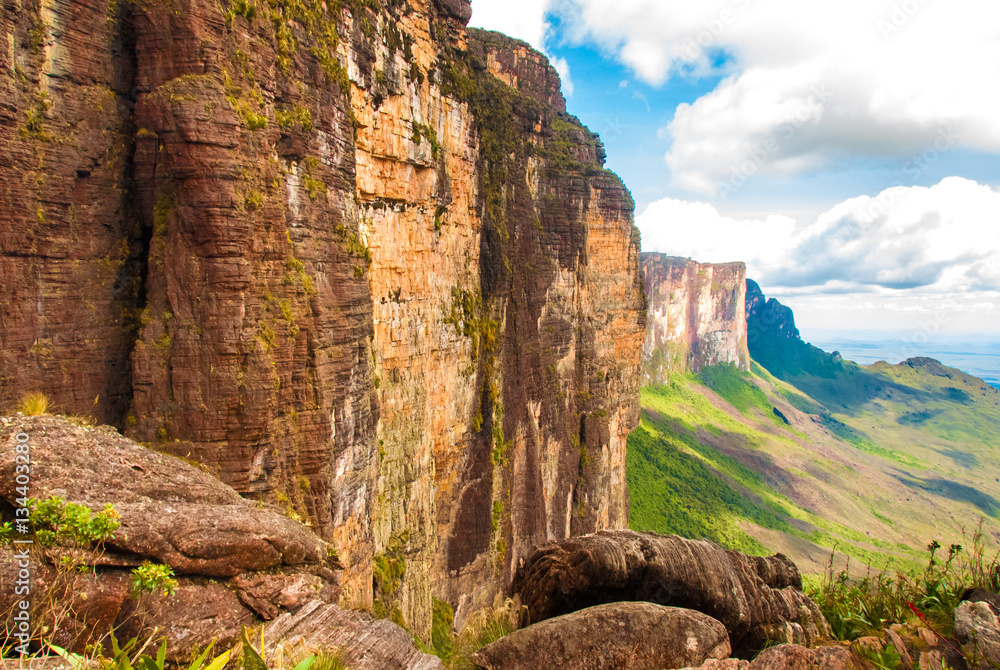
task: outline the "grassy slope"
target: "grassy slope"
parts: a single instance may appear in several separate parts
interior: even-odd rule
[[[908,568],[923,560],[929,540],[962,543],[962,528],[971,529],[984,517],[988,539],[1000,541],[1000,482],[1000,453],[993,440],[1000,423],[1000,394],[979,380],[933,364],[860,367],[830,356],[819,366],[779,370],[792,384],[779,380],[755,364],[753,374],[743,374],[726,365],[708,369],[699,376],[676,376],[669,385],[644,389],[642,423],[629,439],[628,462],[632,528],[712,539],[730,547],[753,553],[782,551],[798,562],[805,573],[821,569],[833,546],[867,564]]]

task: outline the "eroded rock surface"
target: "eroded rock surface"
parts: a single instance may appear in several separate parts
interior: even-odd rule
[[[63,418],[45,417],[7,419],[0,432],[0,498],[7,509],[13,509],[20,494],[15,490],[15,444],[18,433],[27,434],[31,460],[31,496],[43,499],[53,495],[96,511],[111,503],[120,516],[120,526],[105,543],[103,553],[82,555],[95,571],[65,576],[53,568],[66,548],[34,549],[31,558],[35,614],[49,616],[65,605],[55,642],[77,652],[118,624],[122,639],[161,628],[168,638],[170,659],[186,659],[192,648],[205,646],[214,639],[224,645],[236,640],[242,626],[252,623],[257,615],[267,619],[317,597],[336,602],[339,596],[338,563],[331,556],[330,547],[306,527],[271,508],[246,500],[218,479],[176,457],[156,452],[137,444],[108,427],[94,427]],[[147,594],[133,600],[128,573],[144,560],[170,565],[180,577],[175,595]],[[0,575],[4,576],[0,608],[12,602],[15,566],[11,549],[0,552]]]
[[[353,670],[445,670],[439,658],[419,652],[414,645],[412,635],[388,620],[374,620],[369,614],[345,609],[318,601],[312,601],[293,613],[286,613],[268,625],[265,634],[265,643],[272,652],[280,647],[293,650],[322,648],[338,649],[347,666]]]
[[[867,664],[847,646],[826,646],[812,649],[796,644],[784,644],[765,649],[750,663],[749,670],[867,670]]]
[[[414,631],[429,636],[432,593],[454,604],[458,621],[508,586],[518,560],[544,541],[626,524],[625,439],[636,423],[645,310],[631,197],[619,178],[603,169],[604,145],[566,110],[555,69],[526,43],[464,27],[472,9],[466,0],[387,0],[378,3],[200,0],[154,3],[27,0],[0,18],[6,37],[0,47],[0,178],[7,186],[0,207],[0,406],[14,405],[25,391],[44,390],[60,411],[93,416],[158,449],[200,462],[236,491],[297,515],[340,550],[344,601],[398,607]],[[217,574],[287,563],[304,547],[275,545],[275,528],[219,527],[219,555],[206,554],[209,528],[190,522],[182,537],[138,503],[128,510],[128,543],[185,569]],[[391,553],[408,565],[399,589],[373,588],[372,559]],[[241,556],[229,535],[256,532],[252,555]],[[175,516],[193,513],[174,500]]]
[[[977,602],[964,601],[955,609],[955,634],[961,643],[970,645],[975,655],[989,663],[1000,664],[1000,620],[989,602],[984,599]]]
[[[606,531],[541,547],[523,563],[513,585],[526,609],[526,621],[536,622],[606,602],[639,600],[700,611],[722,622],[728,630],[734,654],[745,657],[762,648],[768,640],[782,640],[812,645],[830,637],[829,627],[816,605],[801,592],[801,579],[795,565],[781,555],[768,558],[749,557],[708,542],[629,531]]]
[[[670,608],[643,602],[623,602],[601,605],[547,620],[514,632],[483,648],[473,656],[473,662],[486,670],[532,670],[543,667],[553,670],[661,670],[697,665],[708,659],[725,659],[731,652],[727,632],[722,624],[709,616],[690,610]]]
[[[656,384],[665,383],[672,373],[697,372],[706,366],[729,363],[744,371],[749,371],[750,361],[747,339],[746,298],[747,284],[745,263],[704,264],[685,258],[673,257],[658,253],[642,253],[641,258],[648,304],[646,337],[643,350],[645,381]]]

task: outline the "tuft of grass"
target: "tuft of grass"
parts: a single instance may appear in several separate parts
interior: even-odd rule
[[[35,391],[24,394],[18,406],[18,411],[25,416],[41,416],[49,413],[51,404],[49,399],[44,393]]]
[[[348,667],[339,649],[332,651],[323,651],[317,653],[314,662],[308,670],[347,670]]]

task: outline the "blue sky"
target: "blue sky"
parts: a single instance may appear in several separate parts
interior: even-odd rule
[[[691,257],[704,262],[743,260],[766,292],[793,306],[806,338],[811,330],[892,330],[895,337],[927,337],[927,333],[1000,333],[1000,117],[996,116],[1000,93],[993,83],[1000,64],[1000,4],[986,0],[842,0],[837,3],[794,0],[473,0],[473,24],[523,38],[547,54],[563,76],[569,110],[601,135],[607,147],[608,167],[618,173],[633,192],[644,249]]]

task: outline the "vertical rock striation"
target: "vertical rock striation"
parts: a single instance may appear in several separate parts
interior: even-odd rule
[[[181,0],[116,3],[26,1],[18,12],[4,11],[0,56],[0,175],[6,185],[0,205],[0,404],[11,405],[25,390],[42,389],[65,411],[91,415],[158,449],[204,463],[242,495],[276,503],[339,547],[345,604],[371,606],[428,638],[432,595],[456,605],[459,619],[507,587],[519,558],[547,541],[626,524],[625,438],[636,422],[645,306],[631,196],[617,177],[604,170],[600,140],[566,112],[557,74],[544,57],[517,40],[465,28],[470,5],[462,0],[305,1]]]
[[[649,323],[643,348],[645,380],[649,383],[665,383],[673,372],[698,371],[705,366],[729,362],[744,371],[749,370],[750,361],[747,338],[747,295],[746,268],[744,263],[704,264],[683,258],[672,257],[657,253],[643,253],[642,264],[649,305],[647,318]]]
[[[143,240],[127,195],[132,152],[130,35],[120,26],[120,11],[113,2],[55,2],[28,0],[4,6],[0,19],[0,151],[0,257],[0,404],[9,405],[26,391],[44,390],[57,404],[79,414],[92,414],[108,421],[123,422],[130,403],[129,356],[134,337],[133,316],[141,301]]]

